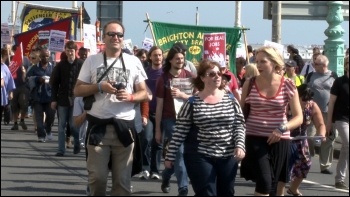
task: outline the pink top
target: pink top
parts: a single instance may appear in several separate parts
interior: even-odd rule
[[[250,93],[244,102],[250,103],[250,113],[246,121],[246,135],[261,136],[267,137],[271,134],[274,129],[278,128],[280,124],[287,122],[287,106],[290,100],[293,96],[296,90],[296,86],[292,80],[281,77],[281,84],[275,96],[268,98],[260,94],[260,93],[255,81],[253,85]],[[290,135],[290,130],[284,132],[281,138],[285,139],[289,139]]]

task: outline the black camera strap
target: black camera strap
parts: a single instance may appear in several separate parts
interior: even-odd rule
[[[103,54],[104,62],[105,69],[106,67],[107,69],[103,74],[98,80],[97,83],[99,83],[106,75],[109,71],[114,65],[116,62],[118,58],[115,59],[112,64],[108,67],[106,55],[106,52],[104,52]],[[125,73],[126,71],[125,65],[124,63],[122,53],[121,51],[120,57],[122,62],[123,70]]]

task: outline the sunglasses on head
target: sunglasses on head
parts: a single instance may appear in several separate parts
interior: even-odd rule
[[[105,34],[111,37],[113,37],[117,36],[119,38],[123,38],[124,36],[124,34],[120,32],[108,32]]]
[[[215,72],[206,73],[206,76],[213,77],[217,76],[221,77],[222,75],[223,74],[219,71]]]

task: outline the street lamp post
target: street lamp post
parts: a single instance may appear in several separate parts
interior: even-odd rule
[[[342,8],[343,2],[341,1],[330,1],[327,3],[328,7],[328,14],[326,20],[329,26],[323,33],[328,37],[325,41],[324,51],[329,60],[329,69],[336,72],[340,76],[344,74],[344,41],[342,38],[345,32],[341,25],[340,25],[344,20],[342,12]]]
[[[241,1],[235,1],[235,27],[238,28],[242,28],[241,25]],[[242,44],[240,39],[237,43],[237,48],[241,48]]]

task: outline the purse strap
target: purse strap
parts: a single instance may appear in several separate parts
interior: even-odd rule
[[[255,81],[255,77],[253,77],[249,80],[249,84],[246,97],[247,98],[251,91],[253,85]]]

